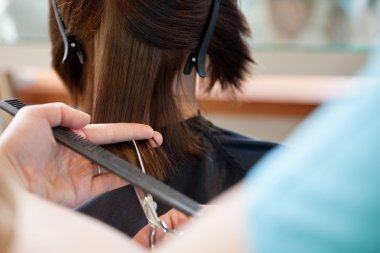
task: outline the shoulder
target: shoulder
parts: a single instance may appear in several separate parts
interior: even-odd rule
[[[226,129],[216,127],[214,128],[218,131],[214,133],[215,138],[218,139],[223,146],[231,156],[241,164],[242,168],[248,170],[269,152],[279,144],[271,142],[259,140],[254,139]]]
[[[197,117],[197,127],[195,124],[191,124],[192,128],[199,132],[200,132],[201,138],[206,143],[208,150],[212,149],[217,151],[218,154],[223,158],[229,160],[234,163],[239,167],[246,171],[248,170],[257,162],[270,151],[278,145],[277,143],[265,141],[257,140],[253,138],[245,136],[236,132],[216,126],[201,116]]]
[[[254,247],[259,251],[306,252],[313,248],[315,252],[374,252],[380,248],[378,236],[380,205],[377,200],[380,190],[380,157],[378,153],[380,146],[380,117],[376,116],[380,103],[380,86],[365,95],[334,102],[319,109],[296,132],[288,141],[294,148],[286,150],[280,149],[264,159],[246,181],[246,193],[250,207],[250,222],[255,240],[262,242]],[[268,243],[276,240],[276,244]]]
[[[279,145],[273,142],[255,139],[241,134],[233,131],[214,126],[214,136],[219,139],[224,146],[229,148],[252,152],[252,151],[261,153],[265,153],[269,151]]]

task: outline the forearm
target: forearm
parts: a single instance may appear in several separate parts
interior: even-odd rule
[[[164,242],[162,246],[158,248],[157,252],[163,253],[178,252],[190,253],[199,252],[220,253],[227,252],[248,252],[248,243],[246,219],[247,215],[245,212],[246,208],[241,185],[235,188],[228,195],[217,201],[217,204],[223,207],[213,209],[207,212],[200,218],[194,221],[181,238],[178,238]]]

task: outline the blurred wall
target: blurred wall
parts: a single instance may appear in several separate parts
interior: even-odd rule
[[[373,38],[380,33],[380,0],[239,0],[253,31],[253,38],[250,42],[254,49],[253,54],[257,64],[254,70],[255,75],[289,75],[354,76],[368,60],[367,46],[373,44]],[[11,20],[19,37],[18,43],[9,45],[2,44],[0,35],[0,73],[6,71],[23,67],[46,68],[50,67],[50,48],[47,37],[47,15],[48,11],[47,0],[0,0],[0,14],[3,13],[3,22]],[[211,113],[207,116],[217,124],[245,134],[263,139],[282,140],[303,120],[299,116],[236,114]]]
[[[312,53],[306,52],[278,52],[280,51],[266,52],[260,51],[253,54],[258,64],[255,69],[255,74],[276,75],[352,75],[357,72],[366,61],[367,57],[367,53],[329,52]],[[279,141],[284,140],[289,134],[303,119],[302,117],[290,116],[246,115],[237,115],[214,113],[205,115],[219,126],[240,132],[246,135],[260,139]],[[0,72],[7,70],[24,67],[41,67],[45,68],[50,66],[50,48],[48,44],[44,44],[30,43],[31,44],[4,45],[0,45]]]

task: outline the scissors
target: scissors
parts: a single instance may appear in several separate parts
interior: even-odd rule
[[[150,226],[151,226],[152,230],[149,238],[150,248],[152,249],[156,246],[156,241],[157,229],[159,229],[165,233],[172,237],[176,237],[184,234],[175,230],[170,229],[166,224],[166,223],[159,218],[157,212],[157,204],[154,200],[151,194],[147,193],[139,188],[135,187],[135,191],[139,200],[141,206]],[[132,140],[133,144],[135,148],[141,169],[145,173],[146,173],[144,165],[142,160],[141,155],[135,140]]]

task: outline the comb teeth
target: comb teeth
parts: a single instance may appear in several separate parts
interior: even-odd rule
[[[92,152],[97,152],[106,151],[103,148],[91,142],[67,128],[61,127],[56,127],[53,129],[56,139],[57,137],[60,141],[64,141],[64,139],[68,140],[72,139],[74,141],[79,145],[86,148]],[[18,99],[9,99],[4,101],[5,102],[9,105],[15,108],[11,109],[12,113],[12,114],[16,114],[19,109],[20,109],[27,105]]]
[[[25,106],[27,105],[21,101],[17,99],[12,99],[4,101],[18,109],[20,109],[24,107]]]

